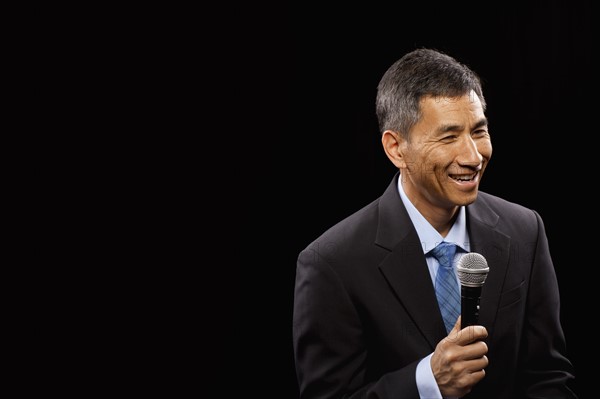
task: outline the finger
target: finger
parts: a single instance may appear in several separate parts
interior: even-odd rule
[[[459,315],[452,330],[452,331],[457,330],[455,331],[460,331],[461,329],[461,315]]]
[[[476,341],[482,340],[488,337],[486,328],[480,325],[472,325],[465,328],[457,331],[457,324],[459,327],[460,320],[460,316],[453,329],[448,336],[448,339],[456,344],[461,345],[467,345]]]
[[[447,353],[452,355],[454,360],[461,361],[468,361],[473,360],[480,359],[485,356],[488,352],[487,344],[483,341],[478,341],[467,344],[458,344],[455,342],[450,343],[456,347],[453,350],[451,346],[446,346],[444,347],[446,351],[451,351]]]
[[[464,334],[466,339],[468,337],[470,340],[470,342],[478,341],[479,340],[483,340],[488,337],[487,329],[484,326],[480,325],[471,325],[462,330],[467,334]]]
[[[487,354],[488,350],[487,344],[483,341],[477,341],[463,346],[461,353],[461,359],[466,360],[475,359],[479,359],[483,357],[483,356]]]
[[[454,342],[458,341],[460,333],[461,327],[461,316],[459,315],[452,329],[448,334],[447,339],[453,342]]]
[[[489,361],[486,355],[476,359],[468,360],[463,363],[464,368],[471,373],[479,371],[484,369],[489,365]]]

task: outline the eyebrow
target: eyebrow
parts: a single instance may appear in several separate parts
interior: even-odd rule
[[[448,125],[442,125],[437,129],[439,133],[444,133],[463,130],[465,128],[461,125],[450,124]],[[489,125],[488,124],[488,120],[484,117],[477,121],[471,128],[471,130],[475,130],[481,127]]]

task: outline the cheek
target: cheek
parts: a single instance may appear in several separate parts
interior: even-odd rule
[[[491,142],[487,141],[488,142],[478,143],[477,148],[478,152],[482,155],[481,156],[487,159],[491,158],[492,152],[492,147]]]

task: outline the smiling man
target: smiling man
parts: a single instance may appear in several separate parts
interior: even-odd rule
[[[564,335],[560,323],[560,301],[557,281],[542,220],[538,212],[477,190],[492,154],[492,142],[485,113],[486,105],[479,78],[468,67],[447,55],[431,49],[418,49],[405,55],[390,67],[379,82],[376,107],[384,152],[399,170],[382,196],[326,231],[298,255],[293,322],[294,353],[301,398],[515,398],[576,398],[569,386],[574,377],[572,365],[566,356]],[[476,252],[484,256],[490,269],[481,293],[478,323],[461,329],[459,283],[455,272],[458,260],[467,252]],[[436,253],[441,242],[444,249],[448,263]]]
[[[410,201],[432,226],[444,237],[450,229],[460,206],[471,204],[477,199],[478,186],[485,168],[492,154],[492,147],[482,103],[474,91],[457,97],[448,97],[425,95],[419,101],[421,117],[411,129],[411,135],[389,129],[383,132],[382,143],[387,156],[401,172],[403,190]]]

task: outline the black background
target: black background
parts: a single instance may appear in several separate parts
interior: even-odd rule
[[[575,366],[578,392],[589,390],[591,373],[583,364],[591,337],[586,319],[575,316],[586,303],[588,288],[584,272],[595,266],[586,252],[593,245],[582,231],[595,215],[590,198],[595,187],[591,166],[595,155],[590,124],[594,124],[592,81],[591,3],[587,1],[534,1],[518,5],[447,2],[442,6],[429,2],[418,5],[400,4],[393,8],[361,7],[327,10],[299,8],[286,10],[279,19],[259,18],[244,41],[246,67],[240,69],[246,80],[243,98],[247,116],[246,124],[237,128],[242,137],[240,167],[231,183],[246,212],[240,239],[245,243],[240,286],[245,294],[235,324],[245,351],[238,359],[240,369],[245,367],[253,387],[268,396],[297,398],[292,346],[292,309],[296,259],[299,252],[324,230],[381,195],[396,171],[381,149],[375,111],[376,85],[387,68],[405,53],[420,46],[440,49],[470,66],[482,77],[494,152],[480,189],[537,210],[544,219],[561,292],[563,324],[570,357]]]

